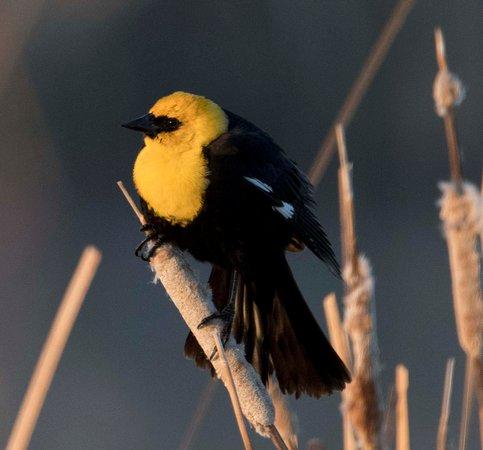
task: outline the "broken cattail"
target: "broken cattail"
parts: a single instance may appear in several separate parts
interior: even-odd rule
[[[345,283],[344,303],[345,307],[344,321],[345,329],[351,341],[353,357],[352,375],[353,379],[346,389],[345,400],[345,408],[360,444],[364,450],[371,450],[379,447],[380,412],[376,389],[373,356],[374,329],[371,311],[371,304],[373,297],[373,281],[371,269],[368,260],[357,252],[352,188],[343,129],[339,124],[336,130],[340,160],[339,179],[341,226],[341,231],[343,250],[343,279]]]

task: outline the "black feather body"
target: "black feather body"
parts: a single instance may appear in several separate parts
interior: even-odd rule
[[[268,135],[250,123],[232,113],[226,112],[230,120],[229,130],[204,149],[209,171],[209,184],[204,196],[202,209],[195,219],[186,225],[177,225],[155,215],[146,203],[141,199],[144,214],[166,240],[191,253],[196,259],[210,262],[213,266],[210,282],[216,306],[221,310],[228,300],[233,270],[237,271],[241,278],[236,294],[235,316],[232,330],[236,341],[244,341],[247,358],[259,372],[264,383],[274,371],[283,392],[316,396],[342,389],[349,378],[347,370],[323,334],[296,285],[285,257],[285,249],[294,237],[302,242],[338,275],[339,269],[329,242],[312,210],[313,201],[310,183],[297,167],[272,140]],[[185,352],[201,366],[210,367],[209,363],[191,333],[186,342]]]

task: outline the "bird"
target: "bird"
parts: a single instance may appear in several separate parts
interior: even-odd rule
[[[217,318],[224,322],[224,341],[231,335],[244,345],[246,358],[258,372],[264,385],[275,375],[282,393],[318,397],[343,389],[351,378],[348,370],[322,331],[300,291],[287,261],[286,252],[308,249],[336,275],[340,276],[339,266],[326,234],[315,215],[313,189],[307,177],[268,134],[247,120],[225,109],[206,97],[178,90],[157,100],[148,113],[121,126],[143,133],[144,144],[134,161],[133,180],[146,221],[142,231],[148,231],[148,236],[135,251],[137,255],[148,261],[160,245],[170,243],[189,253],[197,260],[211,264],[211,273],[208,281],[218,313],[201,321],[200,328]],[[211,360],[214,356],[207,357],[190,331],[184,347],[186,356],[193,359],[197,366],[212,369]]]

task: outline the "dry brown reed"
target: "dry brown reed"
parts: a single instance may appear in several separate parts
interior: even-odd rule
[[[348,340],[341,321],[335,294],[330,292],[325,298],[323,302],[323,306],[328,328],[329,335],[332,345],[347,367],[352,367]],[[354,433],[349,416],[346,412],[346,403],[347,389],[341,392],[342,401],[341,406],[341,410],[343,421],[343,450],[356,450],[357,446],[354,437]]]
[[[465,380],[460,428],[459,450],[465,450],[474,384],[481,388],[481,355],[481,334],[483,307],[480,284],[480,257],[478,253],[477,244],[483,225],[482,210],[482,199],[476,187],[468,182],[463,182],[454,109],[463,99],[463,88],[458,78],[449,71],[446,56],[444,38],[441,29],[437,27],[435,35],[436,56],[439,70],[434,82],[433,91],[436,113],[443,118],[450,162],[451,182],[440,185],[443,194],[440,203],[440,215],[448,248],[456,326],[460,345],[467,355]],[[478,393],[478,399],[483,394]],[[482,426],[480,422],[480,434]]]
[[[55,317],[34,371],[7,444],[6,450],[23,450],[27,448],[41,410],[69,336],[91,283],[94,277],[101,259],[101,253],[94,246],[87,246],[83,252],[76,269],[69,283]]]
[[[400,0],[395,7],[368,55],[341,108],[338,113],[334,122],[324,139],[309,172],[309,178],[315,187],[318,185],[326,170],[335,151],[336,138],[335,129],[335,124],[341,124],[345,127],[348,126],[357,108],[383,62],[394,40],[404,23],[416,0]]]
[[[446,450],[447,441],[447,437],[448,423],[450,413],[451,405],[451,398],[453,382],[454,365],[455,361],[454,358],[450,358],[447,362],[446,366],[444,386],[443,397],[440,417],[437,438],[437,450]]]
[[[336,132],[340,159],[339,180],[341,226],[341,238],[343,250],[343,278],[345,285],[344,303],[345,307],[344,321],[345,329],[350,339],[353,357],[352,373],[353,379],[346,389],[344,405],[361,447],[365,450],[379,449],[380,412],[375,381],[375,375],[372,350],[375,337],[373,333],[373,319],[371,313],[371,303],[373,296],[373,280],[370,265],[366,258],[358,254],[356,240],[353,198],[353,193],[351,184],[350,165],[347,160],[347,154],[343,130],[341,125],[336,125]]]
[[[395,387],[397,396],[396,409],[396,450],[410,450],[409,416],[407,394],[409,383],[409,376],[407,368],[404,365],[400,364],[396,366],[395,377]]]

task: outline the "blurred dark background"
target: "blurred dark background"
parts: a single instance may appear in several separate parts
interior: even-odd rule
[[[176,449],[209,376],[181,354],[187,329],[160,286],[153,285],[150,270],[132,255],[141,236],[138,224],[114,183],[121,178],[131,187],[131,168],[141,142],[140,136],[119,127],[122,122],[144,113],[157,98],[177,89],[199,93],[248,118],[269,132],[304,169],[308,169],[328,128],[392,8],[394,1],[135,1],[59,1],[21,0],[0,2],[0,139],[1,225],[0,398],[0,442],[6,440],[40,350],[65,287],[84,245],[92,242],[103,251],[104,259],[72,334],[42,412],[30,448],[36,449]],[[449,177],[443,125],[433,112],[432,83],[436,70],[432,28],[440,23],[446,35],[449,64],[464,80],[468,95],[458,112],[465,177],[480,184],[483,105],[483,8],[480,0],[457,2],[448,0],[417,3],[347,131],[349,154],[354,166],[358,237],[361,249],[370,257],[376,277],[377,322],[381,362],[380,383],[384,396],[392,382],[396,363],[406,363],[410,373],[409,404],[413,449],[434,449],[446,358],[456,356],[455,393],[449,433],[453,445],[457,440],[464,362],[455,333],[446,248],[437,214],[438,182]],[[299,418],[301,443],[318,436],[331,449],[342,448],[338,394],[318,401],[306,398],[290,403]],[[225,390],[220,387],[192,447],[202,449],[234,449],[242,447]],[[324,295],[333,290],[341,294],[340,284],[310,254],[291,256],[295,274],[316,316],[325,327],[321,304]],[[318,213],[339,254],[339,232],[336,167],[333,162],[317,191]],[[478,449],[475,414],[468,449]],[[270,449],[271,443],[254,437],[255,447]],[[208,268],[197,265],[202,277]]]

